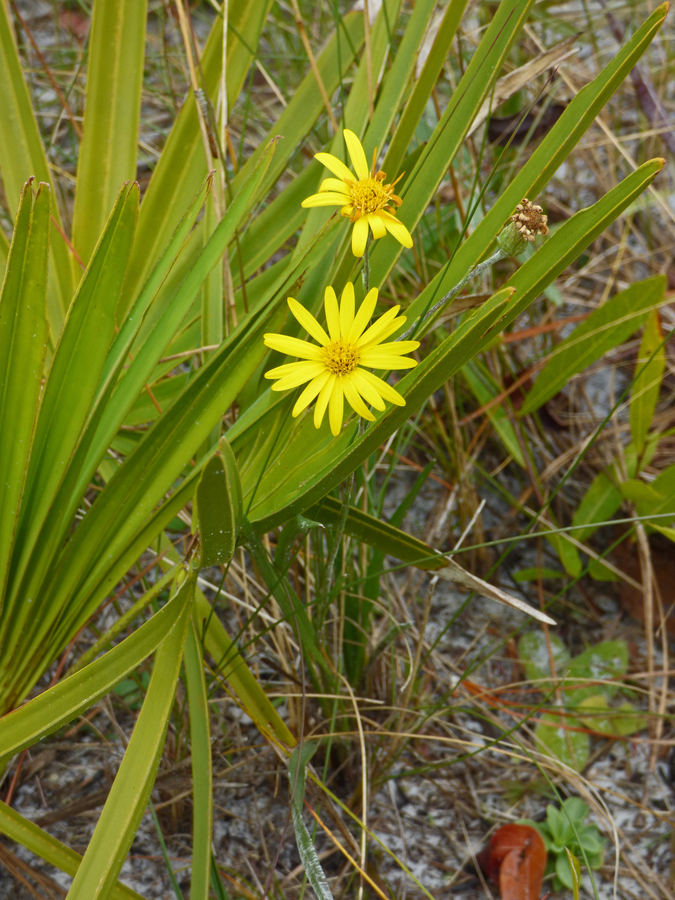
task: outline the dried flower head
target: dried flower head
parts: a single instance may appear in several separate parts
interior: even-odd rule
[[[548,235],[547,216],[543,214],[542,207],[532,203],[525,197],[522,202],[517,205],[515,213],[510,217],[510,221],[514,223],[516,229],[526,242],[534,242],[536,235]]]

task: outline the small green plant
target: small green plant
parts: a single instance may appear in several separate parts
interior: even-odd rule
[[[573,658],[562,641],[552,633],[550,637],[556,680],[552,681],[549,658],[545,638],[542,632],[530,632],[522,637],[519,643],[519,654],[524,663],[527,678],[536,683],[542,693],[551,694],[550,703],[555,703],[554,688],[559,687],[563,706],[560,712],[542,711],[535,732],[537,739],[550,753],[578,770],[584,769],[590,750],[590,732],[619,736],[625,736],[645,728],[645,718],[638,714],[630,702],[625,700],[617,706],[609,706],[622,692],[616,681],[626,675],[628,663],[628,650],[625,640],[605,641],[588,648]]]
[[[584,862],[591,869],[598,869],[602,864],[605,842],[596,825],[584,824],[590,807],[578,797],[571,797],[564,801],[560,809],[550,804],[546,807],[546,822],[540,823],[527,819],[520,820],[520,824],[528,824],[536,828],[543,838],[549,857],[546,874],[554,873],[553,882],[554,891],[566,888],[571,890],[575,888],[575,879],[570,862],[570,855]],[[576,882],[578,887],[578,876]]]

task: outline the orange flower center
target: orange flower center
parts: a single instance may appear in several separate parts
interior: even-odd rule
[[[327,369],[332,373],[338,375],[346,375],[353,371],[358,366],[359,360],[359,353],[356,346],[342,339],[330,343],[323,348],[323,361]]]

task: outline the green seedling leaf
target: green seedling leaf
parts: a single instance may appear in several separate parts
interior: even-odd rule
[[[185,581],[176,596],[185,599],[180,617],[161,645],[156,655],[151,679],[143,706],[111,790],[80,866],[69,891],[69,900],[104,900],[116,881],[146,808],[160,761],[181,665],[196,580],[196,574]]]
[[[567,848],[565,848],[566,856],[570,872],[572,882],[573,900],[579,900],[579,890],[581,873],[581,869],[579,861],[575,855]]]
[[[649,316],[646,323],[636,366],[636,376],[633,384],[630,405],[630,422],[633,439],[638,455],[641,455],[647,439],[658,399],[665,366],[665,353],[664,338],[658,310],[654,310]]]
[[[583,698],[575,707],[575,712],[583,724],[588,728],[614,736],[626,736],[642,730],[647,727],[646,719],[637,713],[628,701],[617,708],[610,707],[607,698],[603,693]]]
[[[600,472],[593,480],[581,502],[575,511],[572,522],[573,526],[586,525],[587,527],[573,532],[576,539],[581,542],[586,541],[597,529],[593,523],[607,521],[614,515],[621,506],[622,496],[615,479],[611,479],[605,472]]]
[[[14,541],[40,395],[48,335],[45,305],[50,221],[50,193],[48,185],[41,185],[34,200],[32,196],[32,182],[28,181],[22,192],[0,298],[0,434],[4,435],[0,443],[0,595],[0,610]]]
[[[636,479],[630,479],[620,484],[619,489],[623,498],[632,502],[646,505],[656,505],[662,501],[663,497],[656,488],[653,483],[649,483]]]
[[[227,565],[234,554],[238,537],[242,526],[243,512],[239,475],[233,453],[224,438],[220,445],[220,452],[215,454],[204,467],[196,491],[196,497],[201,547],[200,567],[205,568],[216,565]]]
[[[551,672],[548,649],[544,634],[540,631],[533,631],[525,634],[520,640],[518,646],[519,654],[524,663],[527,679],[531,681],[542,681],[541,686],[542,693],[551,689]],[[561,680],[570,665],[571,657],[566,647],[560,638],[552,633],[550,639],[555,670],[556,678]]]
[[[541,718],[535,730],[535,735],[537,739],[550,754],[575,770],[580,771],[584,768],[588,759],[590,748],[589,736],[583,732],[570,730],[581,726],[579,720],[573,717],[546,713]]]
[[[663,470],[651,484],[653,490],[658,499],[654,498],[645,499],[639,498],[636,502],[636,508],[638,515],[643,516],[662,514],[670,514],[675,521],[675,463]],[[663,519],[657,524],[664,525],[673,524]]]
[[[592,579],[601,582],[617,582],[621,580],[619,575],[602,562],[602,560],[593,558],[588,561],[588,572]]]
[[[616,295],[595,311],[583,322],[551,353],[547,364],[540,373],[534,386],[528,395],[521,409],[521,415],[529,414],[539,408],[563,388],[572,377],[599,359],[610,350],[627,340],[645,321],[650,311],[662,301],[665,287],[665,276],[657,276],[635,284]]]
[[[670,540],[675,542],[675,528],[672,528],[655,524],[653,524],[649,527],[662,534]]]
[[[606,680],[619,679],[627,672],[628,662],[628,646],[622,639],[602,642],[590,647],[571,660],[568,670],[569,677],[575,679],[571,686],[583,679],[594,680]],[[567,691],[568,702],[573,706],[586,697],[601,694],[610,699],[620,687],[615,684],[599,685],[595,684],[587,687],[574,688]]]

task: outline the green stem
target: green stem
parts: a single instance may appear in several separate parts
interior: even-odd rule
[[[488,259],[469,269],[463,279],[456,285],[437,303],[426,312],[422,317],[417,319],[410,328],[396,339],[400,341],[417,332],[420,327],[462,290],[469,280],[480,275],[493,265],[508,255],[500,247]]]
[[[369,249],[371,241],[371,237],[369,233],[364,252],[363,261],[362,278],[365,291],[367,295],[370,288],[370,274],[369,253]]]

